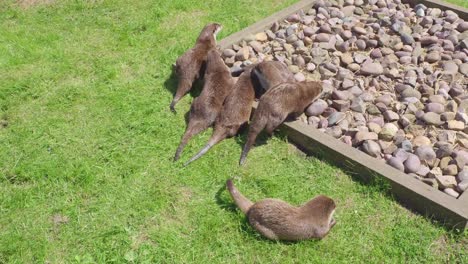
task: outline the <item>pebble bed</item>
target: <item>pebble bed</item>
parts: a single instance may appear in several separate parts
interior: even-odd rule
[[[397,0],[318,0],[310,10],[303,10],[275,23],[267,30],[245,37],[243,41],[222,51],[225,63],[235,72],[242,71],[243,67],[261,61],[277,60],[285,63],[294,74],[297,81],[323,80],[324,92],[321,97],[310,105],[300,119],[313,127],[390,165],[456,198],[468,188],[468,22],[461,19],[452,10],[443,11],[437,8],[428,8],[422,4],[412,7]]]

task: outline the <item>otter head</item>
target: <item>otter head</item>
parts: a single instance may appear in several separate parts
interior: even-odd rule
[[[310,201],[304,206],[308,209],[306,209],[311,216],[316,220],[317,220],[316,216],[317,217],[322,221],[326,221],[330,228],[335,224],[335,219],[334,221],[333,215],[335,211],[336,205],[333,199],[330,198],[324,195],[319,195]]]
[[[197,42],[207,42],[214,46],[216,45],[216,37],[219,32],[222,28],[222,25],[221,25],[217,23],[213,23],[209,24],[204,27],[197,40]]]

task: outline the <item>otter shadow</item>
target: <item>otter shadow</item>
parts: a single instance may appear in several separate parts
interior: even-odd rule
[[[274,244],[278,244],[278,243],[286,245],[293,245],[299,243],[303,243],[307,241],[276,241],[268,239],[259,234],[255,229],[251,227],[246,216],[243,216],[241,223],[241,229],[244,234],[248,234],[251,237],[259,241]],[[234,201],[223,198],[222,192],[227,191],[225,186],[223,185],[217,192],[215,196],[216,202],[220,208],[225,210],[231,213],[236,213],[241,209],[238,209]],[[315,240],[308,240],[312,242]]]

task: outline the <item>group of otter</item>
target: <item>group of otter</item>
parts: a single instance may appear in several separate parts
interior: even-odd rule
[[[255,98],[259,98],[259,103],[250,123],[247,139],[240,158],[240,166],[245,163],[248,152],[253,145],[259,133],[264,130],[271,136],[274,130],[289,116],[297,116],[303,113],[306,107],[323,92],[321,82],[296,82],[293,75],[283,63],[276,61],[266,61],[246,66],[239,77],[233,77],[216,47],[216,35],[222,28],[221,24],[213,23],[205,26],[199,36],[194,47],[190,49],[177,59],[175,69],[178,79],[178,87],[170,108],[174,113],[177,102],[190,91],[195,80],[202,77],[204,82],[201,94],[193,100],[190,110],[188,123],[184,134],[174,156],[174,161],[178,160],[183,149],[190,139],[210,127],[214,127],[212,135],[205,147],[187,162],[185,166],[201,157],[213,146],[224,139],[237,135],[241,128],[247,126]],[[226,185],[237,206],[246,214],[252,227],[264,236],[270,239],[295,241],[313,238],[323,238],[335,224],[333,217],[336,205],[331,198],[321,195],[314,198],[300,207],[294,207],[283,201],[276,199],[266,199],[253,203],[241,194],[234,186],[230,179]]]

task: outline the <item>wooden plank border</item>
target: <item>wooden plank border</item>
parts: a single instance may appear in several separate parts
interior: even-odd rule
[[[438,220],[441,224],[450,228],[455,228],[462,231],[468,227],[468,191],[463,193],[458,200],[388,165],[369,156],[362,152],[299,121],[283,123],[279,128],[286,133],[290,141],[309,153],[319,156],[351,173],[353,177],[357,177],[367,182],[377,177],[385,180],[390,183],[392,193],[401,203],[418,212],[428,217]],[[258,33],[270,27],[273,22],[281,20],[302,9],[306,10],[312,6],[315,0],[302,0],[250,26],[219,41],[218,46],[223,49],[241,41],[246,37],[252,34]],[[430,7],[435,7],[445,10],[450,9],[457,13],[461,18],[468,20],[468,9],[459,7],[436,0],[403,0],[404,3],[408,3],[413,6],[420,3]]]

